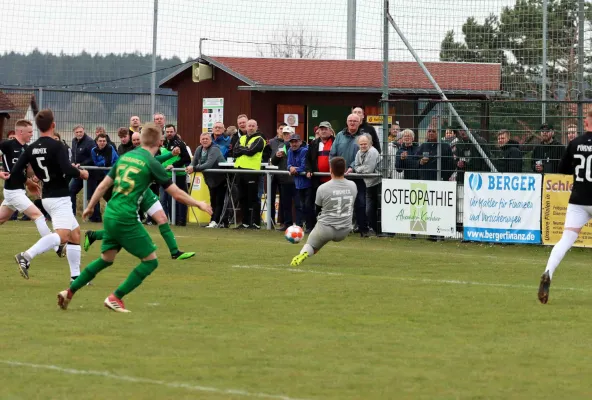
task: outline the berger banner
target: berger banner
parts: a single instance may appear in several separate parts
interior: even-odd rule
[[[449,182],[391,179],[383,179],[382,184],[382,231],[389,233],[419,234],[443,236],[450,237],[454,235],[456,230],[456,182]]]
[[[544,178],[542,202],[542,236],[543,244],[548,245],[554,245],[559,241],[562,235],[563,231],[567,207],[573,183],[573,178],[571,175],[551,174],[546,174]],[[583,228],[579,236],[574,245],[578,247],[592,247],[592,226],[589,222]]]
[[[471,173],[466,172],[464,182],[463,222],[464,228],[464,239],[470,241],[477,241],[507,243],[525,243],[536,244],[541,243],[540,223],[541,219],[541,190],[542,178],[540,174]]]

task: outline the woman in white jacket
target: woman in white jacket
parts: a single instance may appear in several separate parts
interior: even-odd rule
[[[358,137],[357,142],[358,142],[359,150],[356,155],[353,166],[349,172],[354,172],[360,174],[369,174],[378,173],[381,157],[378,151],[373,146],[371,137],[365,134]],[[379,233],[378,224],[379,217],[378,212],[378,201],[381,190],[381,177],[371,177],[363,179],[366,187],[366,213],[369,224],[375,233]]]

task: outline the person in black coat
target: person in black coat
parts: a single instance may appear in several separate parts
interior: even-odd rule
[[[499,150],[495,165],[499,173],[522,173],[522,154],[519,143],[517,141],[510,139],[510,131],[503,129],[498,132],[498,140]]]
[[[466,171],[483,172],[489,172],[490,169],[484,157],[479,152],[476,145],[471,141],[466,131],[465,131],[460,127],[456,127],[455,130],[457,133],[456,153],[457,159],[457,182],[462,184],[464,181],[464,175]],[[490,145],[481,137],[473,132],[473,136],[489,160],[491,158]]]
[[[292,208],[294,200],[298,201],[293,175],[276,175],[273,180],[278,182],[278,189],[280,197],[280,204],[279,213],[281,217],[282,224],[275,229],[279,231],[284,231],[293,224],[293,219]],[[293,128],[288,126],[282,126],[282,139],[281,144],[278,140],[275,151],[271,156],[271,164],[277,166],[280,171],[288,171],[287,162],[288,151],[290,147],[289,142],[290,137],[294,132]],[[299,212],[300,207],[296,207],[297,212]]]
[[[419,148],[418,144],[414,142],[414,135],[413,131],[409,129],[405,129],[402,134],[402,143],[397,151],[395,165],[397,172],[403,172],[404,179],[419,179],[419,173],[418,169],[419,157],[417,154]]]
[[[381,138],[379,138],[376,131],[374,127],[367,122],[365,115],[364,108],[359,106],[352,108],[352,113],[357,115],[360,117],[361,123],[359,128],[361,134],[367,134],[371,137],[373,146],[381,154]]]
[[[94,166],[91,154],[92,149],[96,146],[95,141],[85,133],[85,128],[81,125],[76,125],[73,129],[74,137],[72,141],[71,152],[71,163],[77,167],[84,166]],[[76,214],[76,199],[77,195],[83,188],[83,180],[80,178],[74,178],[70,181],[69,188],[69,192],[71,199],[74,216]],[[97,186],[97,180],[92,174],[87,183],[87,198],[89,201]],[[92,222],[100,222],[101,218],[100,213],[95,213],[88,219]]]
[[[540,127],[541,143],[535,147],[532,153],[532,159],[531,164],[533,171],[540,173],[557,173],[558,171],[559,163],[562,158],[566,148],[558,141],[554,137],[554,131],[552,126],[545,123]]]
[[[426,142],[420,145],[416,154],[418,158],[418,167],[419,179],[437,181],[438,171],[437,159],[438,157],[438,146],[440,146],[441,168],[441,180],[448,181],[454,171],[454,161],[452,151],[450,147],[447,143],[438,143],[438,132],[434,129],[428,129],[426,136]]]

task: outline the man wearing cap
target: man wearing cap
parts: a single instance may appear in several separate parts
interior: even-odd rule
[[[318,137],[310,143],[306,157],[306,169],[307,177],[312,178],[312,198],[315,198],[318,187],[323,183],[327,182],[331,179],[330,176],[325,176],[321,177],[312,175],[317,172],[330,173],[329,156],[334,139],[335,133],[331,125],[328,121],[324,121],[319,124],[317,131]],[[316,221],[316,217],[313,212],[313,222]]]
[[[279,220],[283,223],[276,229],[279,231],[284,231],[293,224],[292,204],[296,199],[296,205],[299,204],[296,197],[296,192],[293,175],[281,175],[274,175],[273,182],[277,182],[280,196]],[[278,166],[278,170],[288,171],[288,152],[291,147],[289,141],[292,134],[294,134],[294,129],[282,123],[281,128],[282,137],[270,140],[276,142],[272,148],[276,148],[276,151],[272,153],[271,160],[272,165]],[[301,220],[299,206],[295,206],[299,220]]]
[[[549,124],[543,123],[540,128],[541,143],[535,147],[532,153],[532,170],[539,173],[557,173],[558,171],[559,162],[563,156],[565,148],[561,143],[555,140],[553,127]]]
[[[313,220],[314,212],[314,199],[312,195],[312,184],[311,179],[304,175],[299,174],[305,172],[306,156],[308,149],[305,143],[302,142],[301,137],[297,134],[292,134],[289,141],[290,145],[288,152],[288,169],[290,174],[294,176],[295,187],[301,210],[300,221],[297,214],[296,224],[303,227],[303,222],[306,222],[306,228],[305,233],[310,233],[314,224]]]

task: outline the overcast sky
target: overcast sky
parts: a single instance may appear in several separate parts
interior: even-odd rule
[[[272,41],[283,30],[301,27],[318,39],[326,58],[345,59],[347,8],[347,0],[159,0],[157,54],[166,57],[175,55],[184,59],[198,56],[199,38],[209,38],[204,47],[204,55],[228,55],[257,56],[257,49],[266,50],[267,46],[259,44]],[[54,53],[77,53],[83,50],[92,53],[113,53],[133,52],[150,53],[152,49],[152,30],[153,0],[80,0],[76,1],[56,0],[0,0],[3,17],[0,26],[0,52],[11,51],[28,52],[36,48]],[[390,12],[413,45],[426,60],[437,60],[440,43],[446,31],[452,28],[458,31],[468,16],[476,16],[481,20],[492,11],[498,15],[503,6],[515,4],[515,0],[390,0]],[[382,0],[357,0],[357,59],[381,59],[382,33]],[[392,28],[389,48],[396,48],[390,59],[410,59]]]

